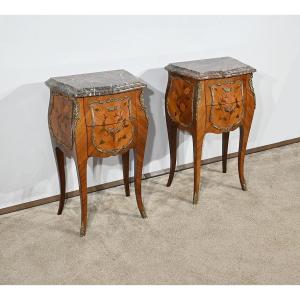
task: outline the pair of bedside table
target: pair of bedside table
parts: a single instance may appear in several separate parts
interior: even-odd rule
[[[129,150],[133,149],[135,153],[135,191],[138,208],[142,217],[147,218],[141,195],[141,183],[144,153],[148,128],[148,119],[143,99],[143,90],[146,86],[143,82],[124,70],[112,71],[51,78],[45,83],[50,89],[50,100],[48,117],[50,133],[58,170],[61,195],[58,214],[62,213],[64,207],[66,186],[65,179],[65,155],[74,157],[78,174],[81,204],[81,224],[80,235],[85,236],[87,224],[87,161],[89,157],[107,157],[118,154],[122,155],[123,173],[126,196],[129,196]],[[240,141],[238,162],[240,182],[243,190],[247,190],[244,175],[244,160],[248,138],[255,106],[255,98],[252,82],[252,74],[255,69],[229,57],[219,58],[170,64],[166,67],[169,77],[166,95],[165,108],[170,150],[170,172],[167,186],[171,185],[176,167],[177,129],[187,130],[193,136],[194,160],[194,189],[193,204],[198,202],[199,194],[201,159],[203,140],[206,133],[222,133],[223,143],[223,172],[226,172],[226,167],[229,132],[240,127]]]

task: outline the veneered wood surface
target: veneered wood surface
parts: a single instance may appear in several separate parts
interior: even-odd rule
[[[239,162],[239,175],[242,189],[246,191],[246,183],[244,175],[244,159],[255,106],[255,97],[250,82],[252,74],[242,75],[224,79],[226,78],[194,81],[192,78],[184,79],[193,83],[194,96],[184,98],[186,103],[190,101],[186,106],[191,107],[192,111],[189,115],[185,115],[184,124],[191,124],[191,128],[184,128],[182,119],[173,117],[177,108],[177,100],[184,92],[185,84],[177,78],[182,78],[177,74],[169,73],[169,81],[166,93],[166,120],[169,138],[170,154],[170,172],[167,186],[171,185],[173,179],[176,162],[176,135],[177,129],[187,129],[192,134],[194,154],[194,187],[193,204],[198,203],[199,194],[201,167],[201,157],[204,138],[206,133],[222,133],[222,141],[223,145],[222,150],[223,172],[227,172],[227,156],[229,136],[229,131],[234,130],[239,127],[240,131]],[[171,90],[172,85],[176,87]]]
[[[100,154],[115,155],[129,148],[132,143],[134,139],[134,128],[132,122],[129,120],[118,123],[104,126],[99,126],[87,127],[88,143],[88,156],[97,156]]]
[[[143,204],[141,190],[141,184],[144,156],[147,138],[148,128],[148,120],[146,111],[144,105],[142,95],[142,90],[139,90],[139,97],[135,100],[136,118],[136,131],[135,135],[136,139],[136,142],[134,150],[135,160],[135,191],[137,204],[140,214],[143,219],[147,217],[145,209]]]
[[[51,92],[49,108],[49,121],[50,129],[53,133],[52,139],[52,143],[58,168],[61,191],[61,198],[58,213],[61,214],[64,206],[65,194],[64,153],[74,157],[78,176],[81,205],[81,218],[80,237],[86,234],[88,214],[87,193],[87,161],[89,156],[106,157],[113,155],[122,154],[124,182],[126,195],[129,196],[129,149],[134,148],[135,152],[135,185],[136,197],[138,208],[142,217],[146,217],[145,209],[143,205],[141,191],[141,183],[144,153],[147,136],[148,122],[146,113],[141,98],[142,89],[112,95],[80,98],[73,98],[72,101],[66,96],[52,96]],[[55,126],[53,131],[52,124]]]
[[[224,105],[220,105],[208,106],[207,109],[207,118],[209,121],[208,127],[213,127],[213,129],[216,129],[220,131],[218,132],[225,132],[230,131],[235,129],[241,121],[243,117],[244,111],[244,103],[240,102],[236,103],[232,103]]]
[[[243,190],[247,190],[247,186],[244,173],[244,161],[246,152],[247,144],[250,132],[253,117],[255,108],[255,95],[251,85],[250,84],[252,78],[252,74],[248,74],[246,78],[246,82],[245,87],[246,85],[245,110],[245,114],[242,121],[240,128],[240,135],[239,148],[238,161],[239,177],[241,185]]]
[[[244,95],[243,86],[243,81],[241,78],[229,79],[207,80],[205,83],[207,88],[206,103],[208,105],[225,105],[230,103],[239,102],[243,101],[243,93]]]
[[[170,86],[172,79],[169,75],[168,80],[168,82],[165,97],[165,111],[166,123],[167,127],[169,144],[170,156],[170,167],[169,176],[167,184],[168,188],[172,183],[174,176],[176,165],[177,144],[177,127],[176,123],[172,120],[169,114],[168,105],[168,101]]]
[[[87,126],[96,126],[109,125],[121,122],[130,118],[134,118],[134,111],[133,107],[136,100],[139,94],[139,90],[135,90],[126,92],[110,95],[102,96],[84,97],[84,106],[86,122]]]
[[[210,127],[212,132],[219,130],[219,132],[234,130],[241,121],[243,117],[244,113],[245,91],[245,80],[247,75],[237,77],[224,79],[219,79],[209,80],[205,81],[205,99],[207,107],[207,118],[209,121],[208,127]]]
[[[166,101],[167,101],[167,109],[169,116],[174,122],[178,122],[181,126],[186,127],[190,127],[192,120],[192,110],[194,91],[194,80],[185,79],[181,77],[173,77],[170,83]]]
[[[130,103],[128,98],[123,98],[119,100],[117,98],[115,101],[107,103],[99,102],[94,103],[89,105],[92,117],[92,126],[100,125],[101,126],[109,125],[119,123],[123,121],[128,120],[130,116]]]
[[[136,90],[112,95],[93,97],[88,97],[84,98],[85,115],[87,126],[88,156],[107,157],[113,155],[121,154],[134,147],[136,138],[137,123],[136,112],[136,108],[140,95],[140,90]]]
[[[130,189],[129,172],[129,150],[123,154],[122,155],[122,159],[123,177],[125,189],[125,194],[126,196],[130,196]]]
[[[54,147],[54,153],[57,165],[57,170],[59,175],[60,193],[60,199],[59,206],[57,214],[60,215],[62,212],[64,207],[66,195],[66,187],[65,168],[65,157],[63,152],[60,148],[56,147]]]
[[[193,124],[192,133],[193,143],[194,165],[194,183],[193,200],[193,204],[197,204],[199,200],[199,193],[201,178],[201,166],[202,152],[203,144],[206,132],[205,127],[207,121],[205,111],[206,111],[205,98],[205,90],[203,81],[199,81],[195,83],[198,91],[193,100],[195,103],[194,107],[195,111],[195,116]]]
[[[230,132],[223,132],[222,135],[222,169],[223,173],[226,173],[227,171],[227,158],[228,150],[229,138]]]
[[[68,96],[58,95],[54,94],[50,103],[49,114],[49,120],[50,130],[52,133],[54,139],[57,144],[61,144],[67,148],[72,150],[72,122],[73,102]]]

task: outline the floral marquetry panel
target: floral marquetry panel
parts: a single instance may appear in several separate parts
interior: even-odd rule
[[[186,127],[190,127],[192,120],[193,99],[194,91],[194,85],[191,81],[180,78],[171,78],[170,86],[168,95],[167,100],[167,107],[169,115],[174,122],[178,122],[181,126]]]
[[[235,129],[237,125],[241,122],[244,114],[245,91],[244,90],[244,76],[225,79],[209,80],[205,82],[206,95],[207,115],[207,119],[210,124],[213,128],[224,132],[229,131]]]
[[[243,93],[244,95],[243,86],[243,81],[241,80],[218,80],[218,81],[212,84],[207,84],[209,85],[210,93],[211,98],[209,99],[212,101],[207,101],[207,105],[223,105],[235,102],[242,102],[243,100]]]
[[[127,149],[133,141],[134,135],[134,127],[131,121],[127,120],[119,123],[109,125],[88,127],[87,129],[88,137],[88,147],[89,155],[91,155],[95,152],[100,152],[104,154],[111,155],[115,155]]]
[[[72,147],[72,122],[73,102],[68,96],[58,95],[53,95],[52,101],[50,107],[49,117],[49,121],[50,131],[57,143],[62,145],[69,149],[73,148]]]
[[[129,119],[130,116],[131,102],[129,97],[119,98],[113,98],[105,102],[95,102],[90,104],[90,108],[92,117],[92,126],[99,125],[106,125],[115,124]]]
[[[237,125],[241,122],[244,112],[244,104],[241,102],[235,102],[231,103],[228,103],[223,105],[219,105],[207,106],[207,110],[208,118],[207,118],[212,126],[216,129],[218,129],[224,132],[225,131],[226,132],[235,129]]]
[[[138,97],[138,91],[132,91],[123,93],[119,94],[94,97],[88,97],[84,98],[84,102],[86,121],[87,126],[101,126],[115,124],[129,119],[134,118],[134,108],[135,102]]]

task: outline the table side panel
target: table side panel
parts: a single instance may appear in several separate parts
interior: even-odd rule
[[[73,99],[67,96],[63,95],[56,94],[52,94],[50,103],[49,108],[49,126],[50,132],[56,143],[64,147],[69,150],[71,150],[73,146],[73,123],[74,107],[74,103]]]
[[[167,97],[167,108],[170,118],[176,123],[183,127],[188,127],[188,128],[192,127],[193,115],[193,104],[195,89],[195,85],[196,81],[188,78],[179,77],[171,75],[171,79],[170,86]]]

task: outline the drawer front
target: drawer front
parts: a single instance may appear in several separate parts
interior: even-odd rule
[[[131,90],[133,91],[124,92],[116,94],[101,96],[84,97],[84,106],[87,129],[88,141],[88,155],[105,157],[118,154],[132,147],[135,139],[135,129],[137,125],[136,115],[136,102],[139,98],[141,90]]]
[[[132,114],[131,111],[132,100],[130,96],[113,96],[113,95],[108,98],[100,99],[102,98],[90,100],[86,103],[85,107],[86,113],[86,120],[87,126],[103,126],[115,124],[120,123],[126,120],[129,120]]]
[[[229,80],[219,80],[211,84],[208,84],[210,93],[210,101],[207,102],[207,105],[224,105],[236,102],[242,102],[243,100],[244,89],[243,88],[243,81],[240,79],[231,80],[233,79]]]
[[[193,103],[194,87],[194,83],[190,81],[184,79],[178,78],[171,78],[171,80],[167,98],[167,107],[168,113],[170,117],[174,122],[178,123],[184,127],[190,127],[192,123],[192,111]]]
[[[235,129],[242,120],[244,113],[244,84],[243,78],[237,77],[233,78],[214,80],[208,80],[206,83],[206,101],[208,117],[209,124],[216,129],[223,131],[229,131]]]
[[[234,102],[236,103],[231,103],[223,105],[215,105],[209,106],[207,110],[208,114],[208,119],[211,126],[222,131],[229,131],[235,129],[236,127],[241,121],[243,117],[244,109],[243,103],[241,102]]]
[[[95,151],[95,150],[108,155],[113,155],[117,154],[130,146],[133,141],[134,137],[134,127],[131,121],[125,120],[119,123],[109,125],[101,126],[93,126],[87,127],[89,155],[92,155]]]

